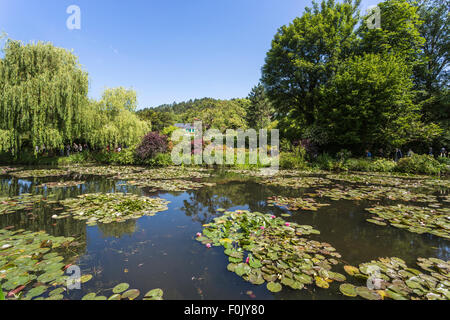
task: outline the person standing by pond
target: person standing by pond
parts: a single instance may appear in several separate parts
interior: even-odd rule
[[[372,155],[370,151],[367,149],[365,153],[366,153],[366,157],[369,161],[370,160],[372,159]]]
[[[378,157],[380,158],[384,158],[385,156],[383,149],[384,148],[380,148],[378,152]]]
[[[413,153],[414,154],[411,148],[410,148],[407,154],[407,157],[412,157]]]
[[[432,146],[431,148],[430,146],[429,149],[428,155],[434,157],[433,150]]]
[[[403,159],[403,155],[401,150],[399,149],[401,148],[396,148],[395,153],[395,157],[394,155],[395,162],[399,161],[402,157]]]
[[[441,150],[440,157],[447,157],[447,153],[448,154],[445,148],[443,147]]]

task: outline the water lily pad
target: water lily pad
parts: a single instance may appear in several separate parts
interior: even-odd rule
[[[267,285],[267,289],[272,292],[276,293],[281,291],[282,289],[282,288],[281,284],[274,282],[269,282]]]
[[[144,297],[144,300],[161,300],[163,295],[163,290],[158,288],[157,289],[153,289],[146,293]]]
[[[136,289],[130,289],[122,294],[122,298],[125,299],[133,300],[137,298],[140,294],[140,291]]]
[[[97,293],[90,293],[86,294],[85,296],[83,296],[82,300],[95,300],[96,294]]]
[[[121,293],[125,291],[129,288],[129,284],[127,283],[121,283],[117,285],[112,289],[113,293],[117,294]]]
[[[33,298],[41,295],[48,290],[46,286],[38,286],[29,290],[26,295],[26,298]]]
[[[342,293],[347,296],[352,297],[356,297],[357,295],[356,288],[354,285],[348,284],[341,284],[339,288]]]
[[[82,277],[80,279],[81,283],[85,283],[92,279],[93,276],[90,274],[85,275],[81,276]]]

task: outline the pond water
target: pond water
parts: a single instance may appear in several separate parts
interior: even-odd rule
[[[144,293],[154,288],[161,288],[164,292],[164,299],[305,299],[360,299],[343,296],[339,290],[339,282],[331,283],[329,290],[310,285],[301,290],[295,290],[288,287],[277,293],[268,292],[265,285],[253,285],[227,269],[228,259],[222,247],[207,248],[195,239],[198,232],[202,232],[203,226],[222,214],[216,210],[222,208],[228,211],[243,209],[276,215],[293,213],[284,220],[304,225],[309,225],[320,231],[320,235],[311,235],[311,239],[329,243],[343,256],[335,271],[345,274],[343,268],[344,264],[355,265],[383,257],[399,257],[414,268],[418,257],[435,257],[446,261],[450,259],[450,241],[430,234],[418,234],[388,226],[378,226],[365,221],[371,215],[364,209],[374,205],[400,203],[404,201],[378,200],[333,200],[321,197],[317,202],[331,204],[314,211],[289,211],[285,208],[271,205],[266,198],[274,196],[299,197],[311,192],[316,188],[291,188],[261,184],[258,179],[235,174],[231,175],[222,174],[206,179],[217,185],[184,192],[155,192],[150,189],[127,185],[122,181],[100,176],[87,175],[35,178],[18,178],[5,174],[0,177],[0,196],[13,196],[25,193],[52,195],[57,200],[73,198],[81,194],[125,192],[152,197],[160,197],[169,201],[168,210],[151,216],[123,222],[88,226],[85,221],[76,220],[70,217],[59,220],[52,219],[56,206],[35,206],[33,210],[23,210],[13,213],[0,215],[0,229],[11,228],[35,231],[45,230],[50,235],[75,237],[82,245],[76,248],[77,258],[75,264],[81,268],[82,274],[92,274],[94,278],[82,285],[82,290],[70,290],[65,298],[80,299],[89,292],[100,294],[123,282]],[[77,186],[56,188],[37,187],[45,182],[82,180],[86,183]],[[448,189],[441,188],[431,191],[446,208],[450,205],[441,201],[441,195],[448,195]],[[332,188],[334,184],[324,188]]]

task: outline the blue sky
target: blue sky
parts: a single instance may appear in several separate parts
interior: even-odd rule
[[[312,1],[296,0],[131,0],[125,1],[107,0],[0,0],[0,31],[5,31],[9,37],[27,42],[40,40],[52,42],[56,46],[72,49],[90,75],[90,97],[99,98],[104,88],[120,86],[132,88],[137,91],[139,108],[152,107],[165,103],[178,102],[196,98],[209,97],[224,99],[247,96],[252,87],[258,83],[266,53],[278,28],[290,22],[304,11],[305,6],[310,6]],[[69,5],[78,5],[81,10],[81,30],[70,30],[65,26],[69,15],[65,12]],[[364,0],[361,6],[362,10],[380,1],[375,0]]]

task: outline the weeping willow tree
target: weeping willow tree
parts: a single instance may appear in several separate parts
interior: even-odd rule
[[[83,109],[87,104],[88,82],[88,74],[81,67],[76,56],[64,49],[55,47],[48,43],[23,44],[22,42],[8,39],[3,50],[4,56],[0,61],[0,151],[8,151],[16,155],[26,146],[34,148],[44,145],[48,149],[62,149],[65,142],[80,138],[83,127]]]
[[[122,145],[133,146],[140,142],[142,137],[151,129],[148,121],[141,121],[135,113],[136,105],[136,92],[133,90],[128,90],[120,87],[105,90],[100,101],[91,100],[85,111],[85,121],[83,127],[84,139],[94,146],[103,148],[109,145],[112,146]]]

